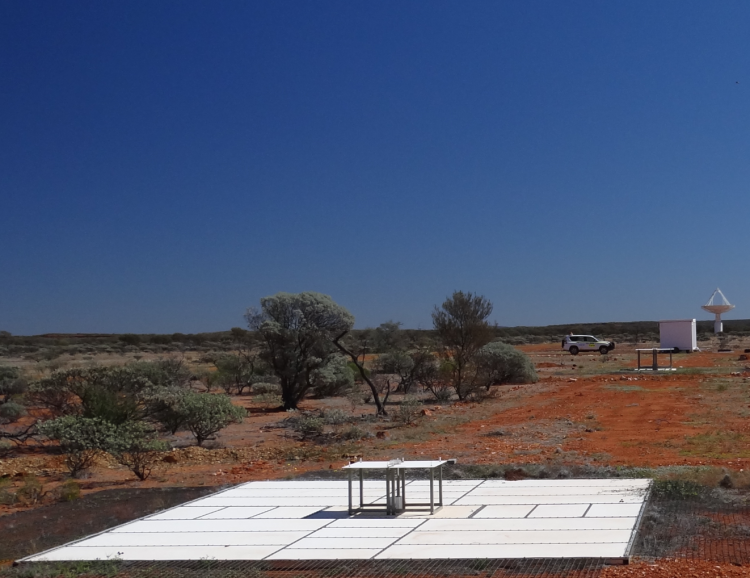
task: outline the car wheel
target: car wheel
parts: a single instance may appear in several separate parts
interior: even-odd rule
[[[600,346],[599,351],[603,356],[609,352],[609,348],[608,347],[603,345],[604,346]]]
[[[577,355],[579,352],[579,350],[577,346],[571,346],[569,350],[572,355]]]

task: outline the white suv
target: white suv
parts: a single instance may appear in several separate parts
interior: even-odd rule
[[[562,342],[562,348],[569,351],[572,355],[576,355],[582,351],[599,351],[602,355],[607,353],[615,348],[615,343],[612,341],[603,341],[591,335],[567,335]]]

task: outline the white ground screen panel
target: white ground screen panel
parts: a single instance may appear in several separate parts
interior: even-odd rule
[[[650,486],[650,480],[631,479],[507,481],[491,480],[452,480],[443,482],[444,507],[435,513],[407,510],[404,514],[391,518],[377,512],[348,516],[348,490],[347,481],[272,481],[247,483],[27,558],[27,561],[89,560],[119,558],[125,560],[174,560],[391,559],[625,557]],[[364,486],[365,502],[385,503],[385,481],[366,481]],[[429,500],[429,482],[411,481],[406,488],[407,501],[422,502]],[[359,487],[356,482],[354,488],[358,498]]]

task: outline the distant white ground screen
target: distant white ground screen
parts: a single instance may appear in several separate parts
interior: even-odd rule
[[[429,512],[408,510],[399,516],[371,513],[347,516],[348,490],[347,481],[271,481],[247,483],[24,559],[28,561],[123,560],[310,560],[333,559],[399,559],[620,557],[627,556],[651,482],[643,479],[581,479],[573,480],[443,480],[444,507],[431,516]],[[364,486],[365,502],[385,503],[385,481],[366,480]],[[417,480],[406,483],[407,500],[429,501],[429,481]]]

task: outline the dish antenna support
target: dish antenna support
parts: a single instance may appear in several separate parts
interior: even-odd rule
[[[735,308],[735,305],[729,303],[729,302],[718,287],[712,294],[708,302],[704,305],[701,308],[711,313],[715,314],[714,332],[717,334],[723,332],[723,326],[721,318],[721,314],[729,311]]]

